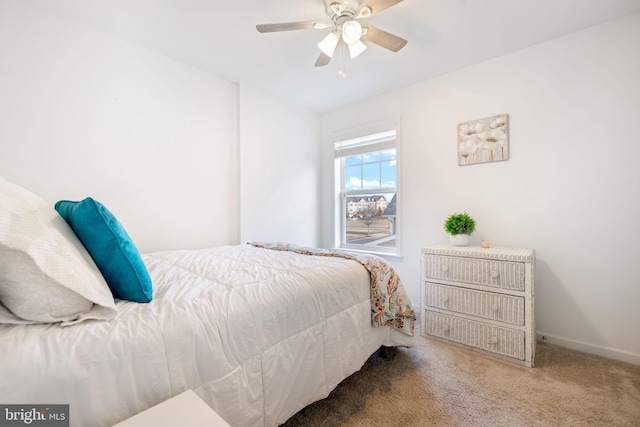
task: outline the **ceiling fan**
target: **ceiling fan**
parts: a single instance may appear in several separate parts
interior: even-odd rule
[[[343,43],[348,47],[350,58],[354,58],[363,52],[367,47],[361,40],[368,41],[395,52],[399,51],[407,44],[407,40],[377,28],[367,23],[361,24],[358,20],[362,18],[367,18],[374,15],[399,3],[404,0],[367,0],[361,4],[358,0],[325,0],[329,20],[307,21],[255,25],[256,29],[261,33],[308,29],[322,29],[331,28],[331,32],[318,44],[321,52],[315,64],[316,67],[327,65],[330,61],[339,45]]]

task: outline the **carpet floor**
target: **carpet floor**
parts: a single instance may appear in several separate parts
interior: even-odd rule
[[[394,426],[619,426],[640,427],[640,366],[612,360],[543,343],[538,343],[534,368],[525,367],[432,339],[417,336],[415,347],[390,349],[388,357],[372,356],[360,370],[345,380],[325,399],[314,403],[297,413],[285,423],[283,427]]]

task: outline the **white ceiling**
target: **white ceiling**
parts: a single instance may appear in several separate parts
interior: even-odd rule
[[[235,82],[242,82],[318,112],[323,112],[551,39],[628,14],[640,11],[640,0],[406,0],[366,20],[362,20],[408,40],[408,44],[396,54],[373,44],[359,57],[343,62],[348,78],[338,76],[340,61],[335,57],[327,67],[313,67],[320,52],[316,45],[329,30],[305,30],[260,34],[254,29],[257,24],[325,19],[325,0],[27,0],[32,3],[86,25]]]

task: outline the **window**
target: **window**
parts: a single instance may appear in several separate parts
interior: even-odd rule
[[[335,144],[337,190],[339,197],[337,212],[339,219],[336,223],[338,239],[340,248],[380,253],[399,255],[398,228],[398,158],[396,146],[396,129],[351,139],[343,140]]]

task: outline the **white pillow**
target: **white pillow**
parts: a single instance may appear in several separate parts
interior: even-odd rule
[[[65,326],[89,319],[108,319],[116,315],[115,302],[106,282],[89,254],[72,230],[61,216],[41,199],[27,190],[0,177],[0,323],[50,323],[61,322]]]

